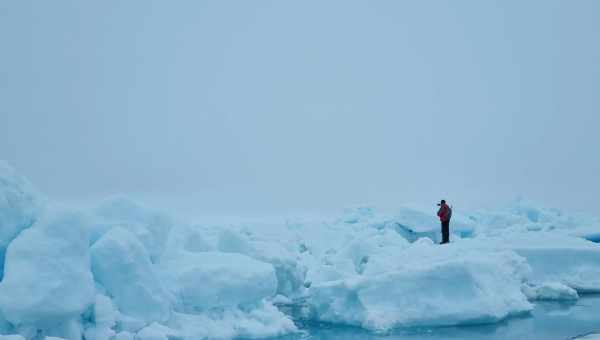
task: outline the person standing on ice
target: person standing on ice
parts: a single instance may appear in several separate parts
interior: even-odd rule
[[[442,241],[441,244],[449,243],[449,227],[450,221],[452,214],[452,209],[447,205],[445,200],[441,200],[441,202],[437,205],[440,207],[436,215],[440,218],[441,224]]]

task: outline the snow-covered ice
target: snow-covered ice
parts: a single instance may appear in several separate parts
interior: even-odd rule
[[[549,282],[539,285],[531,285],[527,284],[523,285],[522,290],[525,295],[531,300],[577,300],[579,296],[576,290],[561,283],[557,282]]]
[[[3,273],[5,252],[8,245],[21,231],[31,226],[39,216],[45,205],[45,200],[37,191],[29,181],[15,172],[16,171],[4,161],[0,161],[0,280],[2,279]]]
[[[176,255],[172,254],[169,258],[161,261],[161,268],[164,273],[166,282],[174,296],[178,298],[181,311],[196,312],[221,307],[236,307],[259,303],[264,299],[275,295],[277,284],[277,280],[273,266],[241,254],[217,252],[188,252],[181,249]]]
[[[600,291],[600,245],[586,240],[600,234],[600,219],[540,207],[521,199],[495,211],[453,212],[451,244],[439,246],[439,226],[434,209],[403,207],[392,213],[381,213],[371,207],[352,207],[334,216],[310,217],[227,224],[207,224],[200,218],[192,223],[146,207],[123,196],[106,199],[94,207],[80,211],[58,206],[38,193],[29,182],[4,163],[0,163],[0,332],[0,340],[26,340],[55,337],[71,340],[200,339],[256,338],[282,335],[299,331],[283,306],[299,309],[301,318],[362,327],[374,331],[386,331],[396,327],[456,325],[496,322],[516,314],[528,313],[539,300],[577,300],[581,294]]]
[[[440,247],[429,242],[419,242],[396,254],[396,264],[371,275],[351,275],[347,278],[313,285],[310,296],[308,300],[313,316],[323,321],[351,324],[374,330],[383,331],[399,326],[448,325],[499,321],[507,316],[529,311],[532,307],[521,291],[521,286],[529,272],[529,268],[524,259],[512,252],[491,251],[482,256],[481,252],[470,250],[467,244],[458,244],[445,247]]]
[[[97,282],[103,286],[114,299],[115,304],[122,313],[149,323],[156,321],[167,321],[170,315],[170,301],[168,293],[163,284],[159,279],[155,269],[150,260],[150,256],[146,249],[133,233],[121,227],[115,227],[101,237],[91,248],[91,267]]]
[[[165,247],[171,227],[176,223],[169,215],[143,207],[135,202],[122,196],[116,196],[105,200],[98,205],[93,211],[93,215],[96,217],[95,222],[91,226],[91,238],[93,243],[111,229],[115,227],[122,227],[133,233],[141,241],[148,252],[152,262],[157,262]]]
[[[81,213],[53,209],[36,221],[33,226],[20,233],[8,246],[5,263],[5,275],[0,284],[0,311],[11,324],[23,327],[33,327],[51,332],[56,331],[60,333],[71,326],[59,326],[60,330],[54,330],[56,324],[70,325],[71,321],[76,319],[92,304],[94,296],[94,282],[90,267],[90,259],[88,243],[87,221]]]
[[[584,239],[558,233],[546,232],[517,232],[491,238],[480,237],[481,244],[488,244],[494,247],[510,249],[527,259],[527,263],[532,267],[532,274],[530,281],[539,284],[549,282],[559,282],[576,290],[581,293],[591,293],[600,292],[600,245]]]
[[[86,340],[97,340],[110,339],[116,334],[113,328],[116,326],[117,316],[117,311],[111,299],[106,296],[98,293],[95,298],[93,309],[91,311],[92,314],[90,319],[91,323],[85,331],[84,334]]]

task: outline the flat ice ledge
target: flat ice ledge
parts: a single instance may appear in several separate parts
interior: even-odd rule
[[[538,285],[548,282],[559,282],[574,289],[579,293],[600,293],[600,245],[578,237],[552,234],[545,232],[537,232],[535,233],[514,233],[498,237],[486,238],[477,238],[482,245],[499,249],[509,249],[524,257],[532,269],[532,273],[528,281]]]

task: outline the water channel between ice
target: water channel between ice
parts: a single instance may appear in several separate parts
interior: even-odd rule
[[[499,323],[492,324],[446,327],[427,327],[404,329],[398,329],[388,334],[374,334],[360,328],[335,325],[295,319],[297,324],[304,333],[275,338],[279,340],[383,340],[410,340],[433,339],[457,339],[466,340],[471,339],[502,340],[515,339],[538,340],[559,340],[570,339],[593,332],[600,331],[600,295],[583,295],[579,300],[572,302],[535,301],[535,309],[529,314],[522,316],[510,318]]]

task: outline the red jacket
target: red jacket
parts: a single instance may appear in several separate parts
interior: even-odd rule
[[[441,222],[449,221],[451,216],[450,209],[448,205],[446,204],[442,204],[440,207],[440,208],[437,213],[437,215],[440,219]]]

